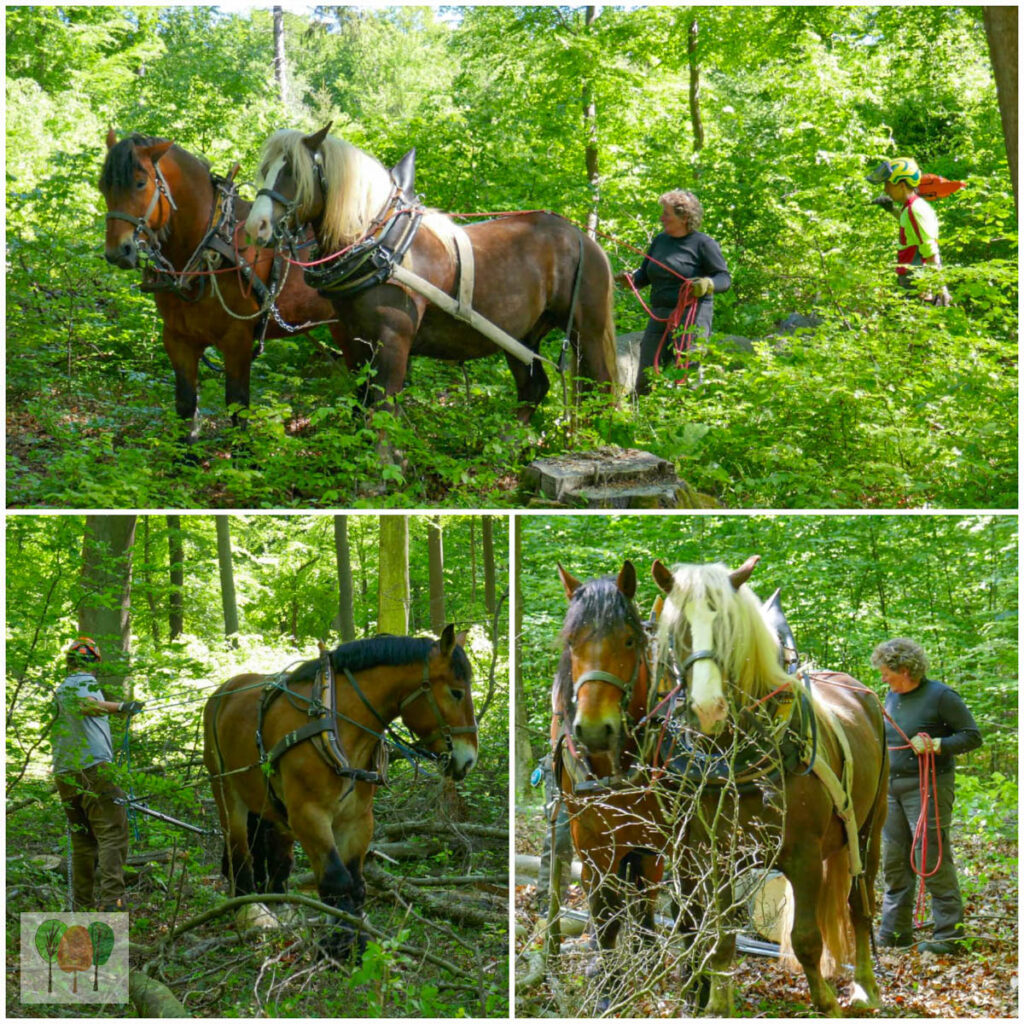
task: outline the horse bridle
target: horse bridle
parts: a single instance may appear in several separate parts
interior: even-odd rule
[[[399,714],[418,699],[425,698],[434,714],[438,727],[426,737],[420,737],[419,742],[427,746],[438,738],[444,738],[449,755],[454,749],[452,739],[457,735],[478,734],[478,726],[451,726],[445,721],[430,685],[429,658],[424,658],[423,678],[421,684],[399,703]]]
[[[264,186],[256,191],[256,199],[265,196],[284,208],[284,212],[274,226],[273,233],[275,240],[279,242],[283,240],[292,243],[292,233],[298,231],[299,224],[288,225],[288,221],[293,218],[297,210],[297,198],[289,198],[275,188]],[[327,191],[319,152],[312,155],[312,161],[323,200],[326,202]]]
[[[152,215],[159,205],[161,198],[165,198],[173,212],[177,212],[178,208],[159,163],[153,163],[155,187],[146,210],[140,218],[119,210],[107,211],[106,220],[122,220],[134,225],[133,240],[136,244],[144,233],[153,255],[165,260],[160,251],[158,234],[149,222]]]

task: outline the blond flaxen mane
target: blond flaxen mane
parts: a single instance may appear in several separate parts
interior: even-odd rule
[[[321,247],[327,251],[335,251],[362,239],[385,208],[393,190],[392,174],[376,159],[352,144],[328,134],[320,147],[321,165],[326,186],[325,205],[320,234]],[[309,221],[315,192],[315,177],[313,156],[303,142],[306,133],[292,129],[284,129],[275,133],[265,142],[260,154],[258,183],[262,187],[266,175],[277,160],[283,157],[290,164],[296,185],[296,216],[299,222]],[[434,211],[428,211],[422,224],[439,237],[451,254],[455,250],[452,235],[454,226],[448,217]]]
[[[683,609],[691,602],[707,603],[716,611],[713,628],[715,653],[721,663],[724,677],[747,698],[758,699],[791,680],[778,661],[778,636],[765,619],[760,601],[744,583],[738,590],[733,588],[728,568],[721,564],[694,565],[680,564],[672,568],[674,584],[671,594],[666,598],[658,629],[658,651],[668,651],[667,641],[672,638],[677,653],[688,649],[688,623]]]

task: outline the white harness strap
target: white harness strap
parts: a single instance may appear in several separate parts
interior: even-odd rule
[[[472,309],[472,303],[475,280],[475,268],[474,257],[471,243],[464,229],[457,225],[453,225],[454,235],[459,261],[459,272],[458,311],[464,319]]]
[[[859,876],[864,869],[861,857],[857,822],[853,804],[852,786],[853,782],[853,765],[849,743],[840,721],[831,709],[822,702],[812,698],[812,704],[821,724],[829,727],[840,747],[842,764],[842,776],[841,781],[819,752],[812,770],[825,787],[833,803],[835,812],[843,823],[846,831],[850,853],[850,870],[853,877]]]

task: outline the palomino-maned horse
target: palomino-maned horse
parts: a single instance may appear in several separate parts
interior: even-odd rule
[[[283,892],[291,869],[293,844],[298,839],[311,862],[322,902],[358,916],[364,901],[363,863],[373,832],[373,797],[385,771],[389,724],[399,716],[424,750],[440,758],[446,773],[461,780],[478,760],[477,729],[474,716],[471,666],[463,648],[464,636],[448,624],[439,640],[387,635],[349,643],[278,676],[243,674],[226,681],[210,698],[204,710],[205,742],[204,755],[225,836],[224,870],[234,896],[259,891]],[[354,931],[344,923],[333,926],[323,947],[332,955],[340,955],[353,943]]]
[[[635,607],[636,571],[627,560],[617,576],[610,575],[581,583],[559,566],[559,573],[569,604],[560,636],[564,646],[553,687],[551,735],[555,773],[568,813],[573,844],[582,862],[582,881],[600,950],[613,949],[627,908],[638,917],[643,938],[654,938],[654,897],[663,872],[663,853],[669,839],[662,827],[656,799],[645,778],[632,777],[640,767],[641,732],[651,687],[645,628]],[[607,1009],[618,972],[606,967],[602,978],[600,1008]]]
[[[328,135],[329,125],[313,135],[282,129],[266,140],[259,159],[258,194],[245,226],[250,238],[264,246],[299,225],[312,224],[324,258],[337,253],[337,260],[307,270],[307,280],[330,296],[346,336],[340,345],[351,368],[371,363],[377,374],[366,396],[367,403],[396,395],[404,385],[410,355],[457,361],[492,355],[499,347],[466,322],[445,312],[418,292],[392,278],[396,263],[452,297],[467,291],[473,310],[535,353],[548,332],[559,327],[575,335],[583,375],[610,387],[616,382],[616,354],[612,308],[613,282],[608,259],[599,245],[561,217],[543,211],[502,217],[458,229],[446,215],[422,209],[412,189],[412,156],[392,172],[359,148]],[[538,360],[526,364],[506,354],[518,391],[520,421],[526,423],[549,389],[548,377]],[[459,232],[470,244],[460,249]]]
[[[142,289],[153,293],[163,325],[163,343],[175,373],[175,401],[178,415],[188,421],[187,441],[194,442],[199,434],[198,364],[207,346],[223,353],[226,404],[247,408],[250,400],[250,376],[258,329],[263,334],[260,311],[278,283],[272,280],[274,257],[241,244],[239,226],[249,213],[249,204],[238,197],[230,180],[213,176],[207,163],[165,139],[132,134],[118,142],[112,129],[107,136],[108,150],[99,182],[107,207],[105,257],[114,266],[135,270],[142,255],[152,262],[143,277]],[[265,310],[267,339],[293,335],[286,327],[334,321],[334,307],[304,283],[299,273],[287,274],[274,301],[278,317]],[[336,342],[342,338],[338,324],[329,323]],[[215,280],[207,275],[219,267]]]
[[[842,673],[813,672],[809,686],[780,666],[778,638],[767,625],[761,605],[745,584],[758,560],[756,555],[732,573],[723,565],[678,565],[671,570],[655,561],[652,574],[666,597],[659,627],[659,652],[674,648],[676,663],[685,668],[684,754],[676,763],[700,777],[687,795],[687,778],[682,778],[680,802],[694,804],[675,850],[683,876],[706,879],[695,899],[720,907],[712,950],[704,968],[709,985],[708,1013],[733,1016],[731,965],[735,950],[735,930],[727,920],[737,862],[721,863],[721,850],[736,849],[735,836],[746,835],[765,860],[773,859],[790,883],[792,926],[787,936],[807,979],[814,1006],[832,1016],[840,1013],[836,996],[823,977],[823,950],[825,973],[849,956],[849,931],[854,935],[855,999],[877,1007],[878,993],[871,962],[873,891],[886,808],[888,761],[880,703],[870,690]],[[719,777],[708,765],[725,766]]]

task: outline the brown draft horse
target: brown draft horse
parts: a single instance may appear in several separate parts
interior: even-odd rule
[[[278,676],[243,674],[226,681],[211,697],[204,708],[204,755],[225,836],[224,870],[234,896],[259,891],[284,892],[292,864],[294,842],[298,839],[310,861],[323,903],[359,915],[365,898],[363,863],[373,834],[373,803],[389,724],[399,716],[424,750],[440,757],[445,773],[461,780],[477,761],[477,732],[473,706],[471,666],[463,648],[464,636],[448,624],[438,641],[423,638],[384,636],[343,644],[331,652],[325,680],[326,656]],[[349,948],[355,936],[350,926],[335,923],[323,948],[335,957]]]
[[[250,400],[250,375],[262,290],[272,273],[273,257],[240,244],[238,224],[248,216],[249,204],[236,196],[230,183],[212,175],[207,163],[165,139],[132,134],[118,142],[112,129],[106,138],[108,149],[99,184],[107,206],[105,257],[114,266],[135,270],[141,253],[152,259],[156,270],[148,270],[143,279],[143,291],[152,291],[163,326],[163,343],[175,373],[175,399],[178,415],[189,422],[187,440],[194,443],[199,434],[198,362],[208,346],[223,353],[226,404],[247,408]],[[334,320],[332,305],[307,286],[297,272],[287,275],[275,303],[281,319],[291,327]],[[274,315],[269,318],[265,336],[269,338],[292,336]],[[237,272],[216,274],[216,281],[191,273],[209,271],[208,255],[220,269],[234,267]],[[249,267],[256,280],[250,283],[239,268]],[[336,341],[342,340],[338,324],[329,324]]]
[[[735,931],[726,921],[738,861],[721,862],[722,852],[734,848],[736,835],[746,835],[767,860],[777,851],[777,865],[791,884],[791,946],[805,973],[814,1005],[829,1016],[841,1013],[836,996],[822,976],[823,950],[836,965],[849,955],[849,930],[855,939],[855,999],[877,1007],[878,989],[873,974],[870,949],[874,885],[886,808],[888,767],[881,706],[874,694],[849,676],[828,672],[813,672],[806,701],[799,696],[805,685],[780,667],[778,639],[768,626],[761,605],[745,584],[758,560],[756,556],[732,573],[723,565],[678,565],[671,570],[655,561],[652,575],[667,597],[658,632],[658,652],[668,651],[670,641],[678,664],[684,666],[686,731],[690,741],[689,761],[718,759],[729,766],[721,785],[698,785],[688,798],[695,803],[676,851],[684,873],[711,879],[697,899],[719,908],[706,974],[709,986],[708,1013],[733,1017],[731,966],[735,950]],[[744,752],[773,730],[776,739],[792,728],[794,710],[806,723],[793,750],[779,759],[773,778],[763,773],[750,785],[742,785],[735,766],[752,762]],[[815,765],[828,767],[840,779],[849,770],[857,849],[852,851],[848,832]],[[854,879],[850,867],[859,858],[864,875]],[[837,722],[846,738],[845,753]]]
[[[637,581],[634,566],[626,560],[617,577],[611,575],[580,583],[559,565],[559,573],[569,604],[562,630],[563,652],[553,686],[551,736],[556,774],[567,809],[573,843],[582,863],[582,879],[599,948],[610,952],[620,931],[625,907],[638,914],[642,937],[654,938],[654,899],[663,871],[663,857],[669,837],[661,826],[658,804],[650,787],[632,777],[638,767],[641,739],[637,733],[646,714],[650,682],[646,634],[634,602]],[[606,968],[599,1003],[600,1012],[607,1011],[618,972]]]
[[[323,254],[345,251],[336,268],[342,283],[325,281],[323,272],[315,268],[319,287],[327,288],[346,336],[341,347],[352,369],[372,362],[377,376],[365,399],[368,403],[395,395],[404,385],[411,354],[457,361],[487,356],[499,351],[494,342],[390,277],[389,259],[453,296],[461,276],[470,272],[458,257],[452,220],[440,213],[421,209],[411,187],[411,157],[392,172],[357,147],[328,135],[329,126],[310,136],[291,129],[277,132],[263,145],[257,182],[261,188],[245,226],[250,238],[265,246],[297,225],[312,224]],[[569,327],[570,312],[583,375],[611,387],[616,381],[616,357],[612,303],[613,287],[609,261],[599,245],[561,217],[537,212],[485,221],[464,228],[471,244],[473,269],[472,308],[534,352],[551,329]],[[526,423],[547,392],[550,383],[539,360],[526,364],[506,355],[518,390],[520,422]]]

